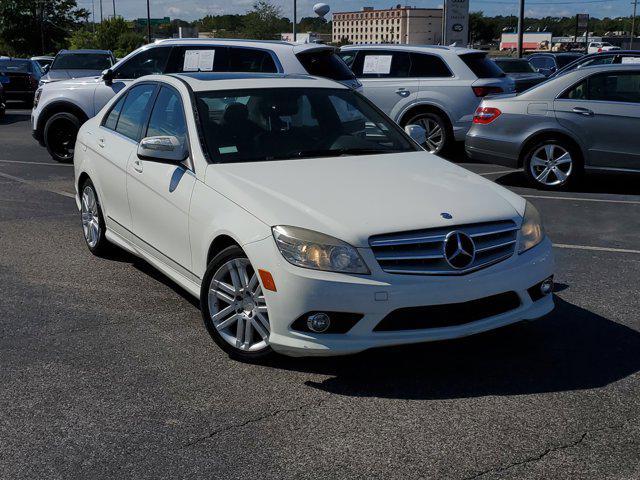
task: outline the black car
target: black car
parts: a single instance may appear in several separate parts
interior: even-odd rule
[[[583,56],[575,60],[559,70],[551,76],[555,76],[566,73],[578,68],[589,66],[609,64],[615,64],[640,63],[640,50],[613,50],[599,53],[594,53]]]
[[[546,76],[538,72],[527,59],[505,57],[493,58],[493,61],[511,78],[514,80],[516,93],[518,93],[526,90],[546,80]]]
[[[0,117],[4,115],[6,107],[6,103],[3,85],[2,83],[4,78],[5,78],[1,73],[0,75]]]
[[[31,103],[43,72],[39,64],[35,61],[29,59],[3,58],[0,61],[0,73],[4,75],[3,84],[5,95],[7,100],[18,100]]]
[[[570,63],[584,56],[584,54],[576,52],[550,53],[542,52],[530,54],[527,58],[538,72],[548,77],[550,76]]]

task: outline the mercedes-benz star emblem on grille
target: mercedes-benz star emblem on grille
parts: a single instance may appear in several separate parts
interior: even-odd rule
[[[471,265],[475,257],[475,245],[471,237],[465,233],[460,231],[452,231],[445,236],[444,249],[444,255],[447,262],[453,269],[463,269]]]

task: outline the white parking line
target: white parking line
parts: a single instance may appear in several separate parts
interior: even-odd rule
[[[519,170],[502,170],[500,171],[495,171],[491,172],[479,173],[480,176],[483,176],[498,175],[510,173],[516,172]]]
[[[606,203],[614,203],[625,204],[640,205],[640,201],[630,200],[599,199],[588,198],[572,197],[558,196],[530,195],[521,195],[521,196],[527,198],[545,199],[556,200],[579,201],[593,202]]]
[[[555,244],[554,242],[553,246],[557,248],[566,249],[586,250],[591,251],[600,251],[618,253],[625,253],[640,254],[640,250],[629,249],[611,248],[607,247],[587,246],[582,245],[560,244]]]
[[[52,166],[73,167],[73,164],[60,163],[42,162],[19,161],[15,160],[8,160],[0,159],[0,163],[24,164],[39,165]]]
[[[6,178],[12,180],[29,185],[37,189],[53,193],[70,198],[75,199],[75,195],[61,190],[47,188],[35,182],[25,179],[0,172],[0,177]]]

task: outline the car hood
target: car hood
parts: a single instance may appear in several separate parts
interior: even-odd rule
[[[43,77],[49,81],[58,81],[78,78],[95,77],[101,75],[101,71],[93,70],[51,70]]]
[[[208,165],[205,181],[208,185],[252,214],[269,226],[288,225],[310,229],[334,236],[358,247],[368,247],[368,238],[372,235],[420,229],[508,219],[518,220],[524,212],[524,199],[476,174],[426,152],[410,152],[397,154],[354,156]],[[444,219],[443,213],[449,213],[453,219]]]

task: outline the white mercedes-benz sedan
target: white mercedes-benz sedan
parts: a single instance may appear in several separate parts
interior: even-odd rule
[[[520,321],[539,318],[553,310],[553,262],[551,245],[535,208],[519,196],[479,176],[427,152],[363,96],[338,83],[314,77],[243,74],[192,74],[142,77],[111,100],[98,115],[84,124],[77,137],[75,167],[77,198],[86,243],[93,254],[102,254],[114,244],[146,260],[200,300],[204,323],[215,342],[235,359],[260,360],[274,351],[292,355],[333,355],[359,352],[369,348],[463,337]],[[406,128],[417,140],[424,131],[410,125]]]

